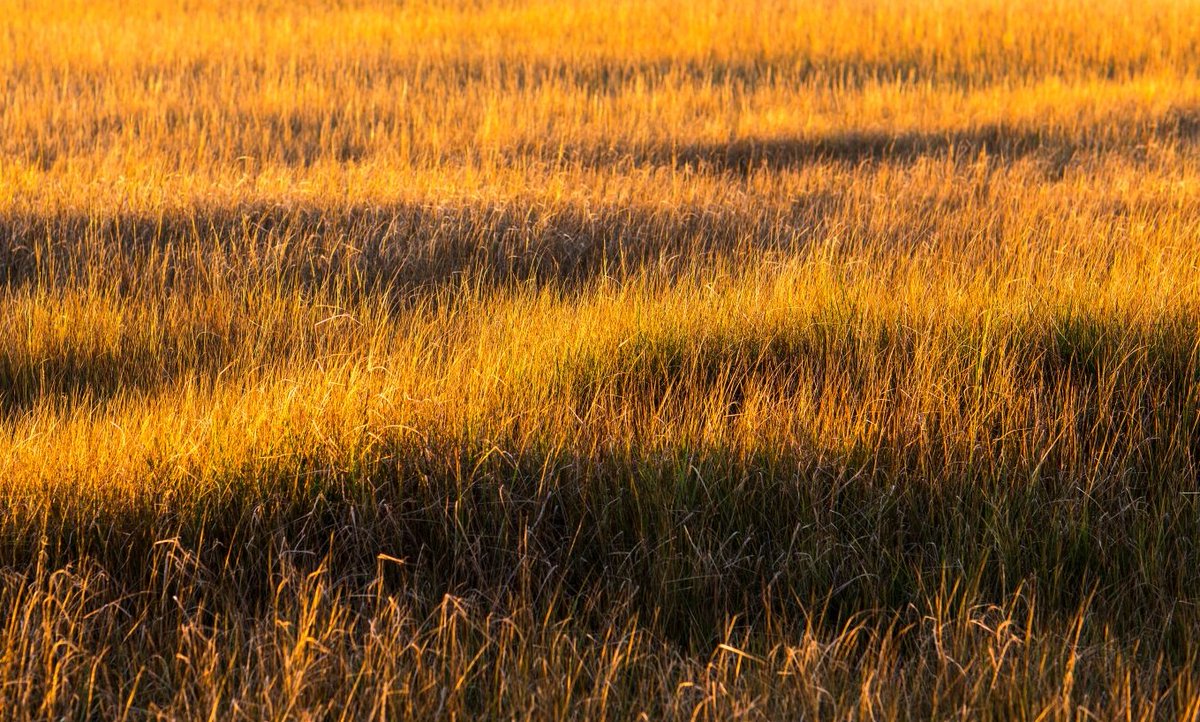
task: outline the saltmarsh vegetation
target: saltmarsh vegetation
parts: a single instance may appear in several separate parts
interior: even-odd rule
[[[420,718],[1195,719],[1200,712],[1200,79],[1200,6],[1193,2],[754,2],[142,3],[1,1],[0,16],[0,715],[7,719],[383,719]]]

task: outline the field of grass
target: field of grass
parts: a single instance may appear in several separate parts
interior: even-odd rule
[[[783,0],[453,1],[0,0],[0,718],[7,720],[777,719],[1200,720],[1200,3],[1193,0]]]

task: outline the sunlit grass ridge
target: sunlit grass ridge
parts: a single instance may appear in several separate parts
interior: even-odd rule
[[[0,3],[0,717],[15,719],[675,718],[680,719],[1196,719],[1200,713],[1200,552],[1200,166],[1200,7],[1191,2],[443,3]]]

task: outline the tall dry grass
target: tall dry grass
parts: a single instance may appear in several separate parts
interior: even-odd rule
[[[1188,1],[695,3],[45,3],[3,0],[0,14],[0,716],[9,719],[677,718],[682,719],[1195,719],[1200,716],[1200,486],[1200,155],[1200,6]]]

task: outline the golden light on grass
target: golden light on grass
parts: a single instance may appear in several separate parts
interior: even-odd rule
[[[1200,4],[1183,0],[1072,2],[433,2],[0,2],[0,717],[7,719],[1196,719],[1200,713],[1200,457]]]

